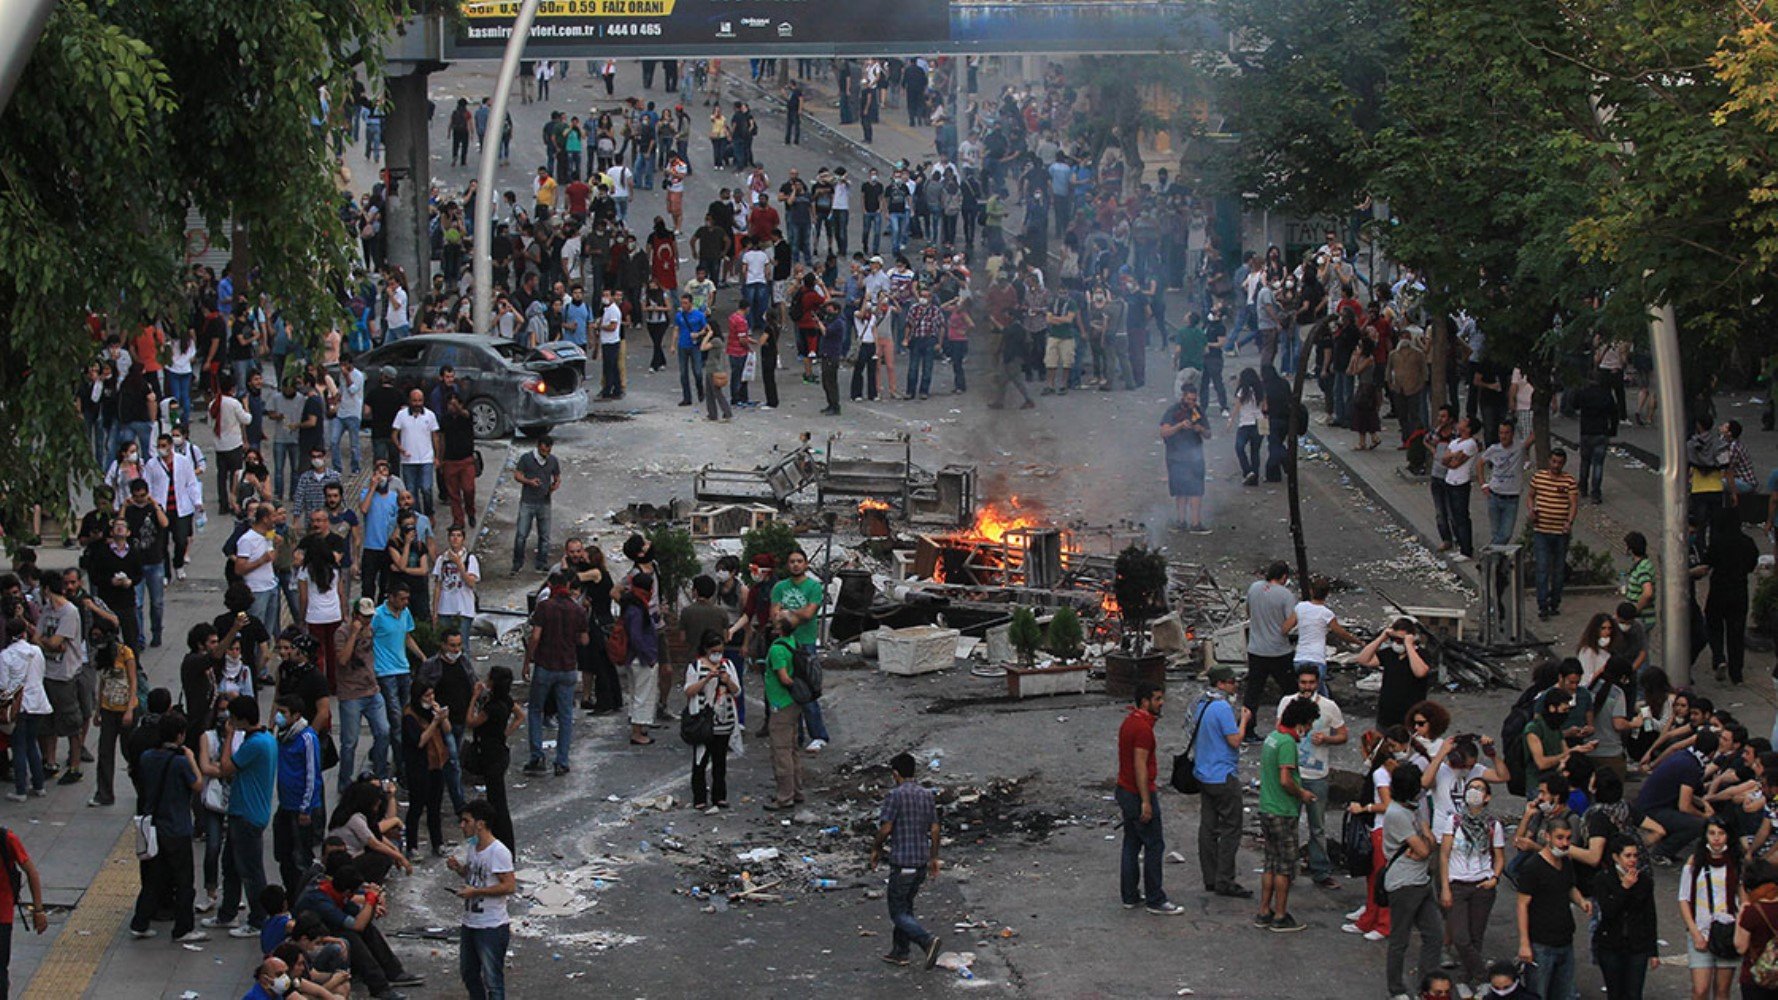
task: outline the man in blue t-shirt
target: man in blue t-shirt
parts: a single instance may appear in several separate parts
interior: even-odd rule
[[[220,770],[223,777],[231,780],[226,847],[223,857],[223,894],[215,916],[202,921],[205,927],[228,928],[230,938],[257,938],[266,918],[259,901],[266,884],[263,835],[271,820],[276,782],[277,748],[275,737],[260,722],[259,704],[249,695],[241,695],[230,701],[222,740]],[[248,911],[247,925],[235,926],[234,917],[240,906],[244,890]]]
[[[1652,850],[1668,859],[1679,860],[1683,852],[1703,831],[1705,825],[1704,780],[1705,762],[1716,754],[1720,739],[1715,731],[1706,730],[1698,733],[1691,747],[1670,754],[1649,773],[1640,790],[1636,803],[1636,810],[1665,831]]]
[[[416,660],[426,659],[411,635],[415,627],[414,616],[409,608],[410,590],[406,584],[397,582],[390,587],[385,603],[378,607],[372,618],[373,666],[384,701],[391,733],[401,732],[401,720],[411,694],[410,651]],[[404,754],[394,754],[397,777],[404,780]]]
[[[388,543],[398,515],[400,486],[394,481],[387,459],[378,459],[375,463],[371,482],[360,499],[359,512],[363,524],[361,561],[362,597],[376,598],[384,589],[389,568]]]
[[[1242,824],[1242,795],[1237,772],[1240,737],[1251,716],[1251,709],[1242,707],[1238,718],[1232,704],[1239,686],[1233,669],[1219,666],[1209,673],[1211,687],[1197,700],[1187,721],[1188,732],[1196,731],[1193,746],[1193,773],[1202,786],[1198,846],[1199,860],[1206,890],[1234,898],[1251,898],[1252,891],[1237,884],[1235,864]]]

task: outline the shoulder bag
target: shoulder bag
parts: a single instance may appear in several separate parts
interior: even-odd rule
[[[1380,907],[1389,907],[1389,895],[1385,884],[1387,872],[1392,866],[1407,850],[1408,845],[1405,840],[1389,858],[1381,869],[1376,873],[1373,897],[1375,904]]]
[[[1194,770],[1195,763],[1193,757],[1198,732],[1212,699],[1207,695],[1201,696],[1191,733],[1184,751],[1174,756],[1170,783],[1177,792],[1189,795],[1198,794],[1201,790],[1201,782],[1195,777]]]
[[[135,815],[132,819],[135,835],[135,849],[137,858],[142,861],[151,860],[159,855],[158,833],[155,824],[155,820],[159,804],[165,789],[165,783],[174,759],[170,754],[161,770],[155,793],[146,799],[149,804],[147,813]]]
[[[1707,934],[1707,951],[1711,956],[1722,959],[1737,959],[1741,957],[1734,941],[1735,923],[1723,923],[1714,919],[1715,904],[1714,893],[1714,880],[1709,876],[1708,865],[1701,876],[1705,884],[1711,921]],[[1737,915],[1738,909],[1735,895],[1731,890],[1729,894],[1728,905],[1731,916]]]

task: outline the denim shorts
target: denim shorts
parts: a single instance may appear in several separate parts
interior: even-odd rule
[[[1688,961],[1687,966],[1691,969],[1712,969],[1739,968],[1742,960],[1738,957],[1734,958],[1723,958],[1712,954],[1706,951],[1699,951],[1694,947],[1695,941],[1688,941],[1687,952]]]

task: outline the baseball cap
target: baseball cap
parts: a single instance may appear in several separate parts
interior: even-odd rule
[[[1218,684],[1236,680],[1236,674],[1232,668],[1225,666],[1219,666],[1209,670],[1208,679],[1211,684]]]
[[[376,607],[374,600],[368,597],[361,597],[357,602],[356,607],[357,613],[364,616],[370,616],[374,615]]]

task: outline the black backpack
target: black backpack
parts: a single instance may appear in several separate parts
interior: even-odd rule
[[[802,705],[818,700],[821,696],[823,688],[823,672],[811,648],[781,638],[775,642],[785,644],[792,652],[791,695],[795,704]]]
[[[1513,795],[1525,796],[1527,764],[1524,734],[1525,728],[1533,721],[1536,700],[1546,689],[1531,687],[1522,692],[1505,718],[1500,731],[1500,745],[1504,751],[1503,757],[1508,769],[1508,789]]]
[[[806,313],[804,301],[804,292],[799,289],[792,296],[789,311],[790,319],[800,322]]]

